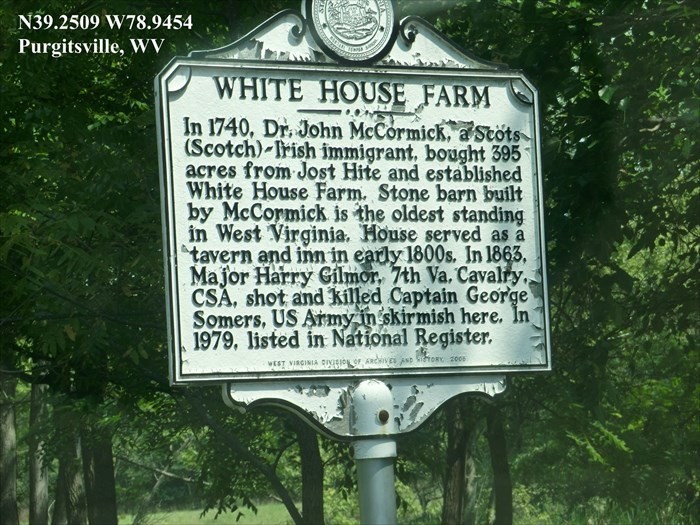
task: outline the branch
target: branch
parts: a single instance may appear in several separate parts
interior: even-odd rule
[[[133,460],[125,456],[119,455],[115,455],[115,458],[121,460],[138,467],[158,474],[170,478],[175,479],[189,483],[196,483],[196,479],[184,477],[155,467],[143,464]]]
[[[188,392],[185,397],[203,422],[208,426],[228,444],[232,450],[249,462],[252,466],[261,472],[279,495],[291,517],[296,525],[302,525],[303,519],[290,494],[281,482],[273,469],[265,462],[261,458],[254,454],[228,431],[223,425],[211,417],[198,395]]]
[[[273,462],[273,469],[276,471],[280,461],[281,461],[282,457],[289,448],[296,444],[296,440],[290,440],[286,445],[282,446],[278,453]]]

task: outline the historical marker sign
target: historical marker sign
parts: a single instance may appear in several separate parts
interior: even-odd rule
[[[365,69],[327,65],[177,58],[156,78],[159,102],[172,373],[173,382],[314,378],[366,378],[546,370],[550,368],[537,99],[535,88],[519,72],[391,67]]]

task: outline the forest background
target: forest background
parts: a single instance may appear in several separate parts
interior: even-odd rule
[[[239,415],[222,404],[219,388],[171,388],[168,383],[159,192],[153,78],[172,57],[233,42],[283,8],[299,9],[299,1],[52,1],[3,1],[0,5],[0,277],[0,515],[2,523],[105,525],[130,512],[130,522],[143,523],[157,509],[191,508],[251,517],[259,504],[279,500],[293,523],[352,523],[357,521],[353,467],[348,445],[321,438],[291,415],[269,409]],[[693,2],[680,0],[537,0],[399,1],[401,15],[421,15],[460,46],[479,57],[523,70],[538,88],[541,101],[548,265],[554,356],[553,373],[510,378],[507,392],[490,403],[470,398],[455,399],[415,433],[400,437],[397,470],[401,523],[698,523],[700,519],[700,408],[699,311],[700,241],[698,8]],[[124,28],[108,33],[19,30],[18,14],[191,14],[192,28],[136,34]],[[19,53],[19,38],[59,42],[68,36],[78,42],[106,36],[125,45],[129,38],[165,39],[160,52],[65,56]]]

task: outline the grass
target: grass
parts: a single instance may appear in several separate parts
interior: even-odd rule
[[[700,521],[692,515],[690,509],[669,507],[660,509],[647,506],[631,509],[622,509],[609,502],[591,501],[585,508],[580,508],[568,513],[559,505],[552,503],[539,510],[533,507],[523,508],[522,504],[517,506],[513,522],[528,525],[630,525],[645,524],[674,525],[700,525]],[[291,525],[293,522],[282,503],[270,502],[258,505],[258,515],[246,509],[240,520],[236,521],[237,513],[222,514],[215,518],[215,512],[211,511],[200,519],[201,510],[157,512],[147,516],[145,525]],[[327,508],[326,523],[356,524],[358,521],[352,508]],[[399,522],[425,525],[439,523],[438,515],[432,518],[415,516],[399,516]],[[133,515],[120,515],[119,520],[120,525],[132,525]]]
[[[294,523],[283,505],[279,503],[265,503],[258,505],[257,515],[248,509],[243,510],[243,516],[237,521],[238,513],[231,513],[221,514],[215,518],[215,511],[209,511],[204,517],[200,517],[202,511],[198,510],[163,512],[156,512],[147,516],[145,521],[146,525],[285,525]],[[119,525],[130,525],[133,520],[133,515],[119,515]]]

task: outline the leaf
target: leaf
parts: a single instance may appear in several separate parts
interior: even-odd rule
[[[610,104],[611,100],[612,100],[613,96],[618,89],[616,86],[612,86],[608,85],[598,91],[598,95],[606,104]]]
[[[567,432],[566,435],[576,443],[579,447],[584,449],[588,453],[588,457],[593,461],[600,464],[605,466],[609,466],[608,462],[604,458],[597,450],[587,437],[579,437],[570,432]]]
[[[76,339],[77,333],[73,326],[67,323],[64,327],[64,331],[69,340],[74,342]]]
[[[598,421],[594,421],[593,425],[607,440],[609,442],[614,445],[617,449],[627,453],[632,453],[631,449],[627,446],[626,442],[614,433],[608,429],[604,427],[602,423]]]

